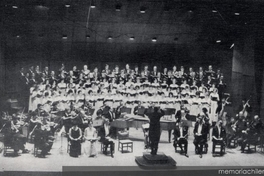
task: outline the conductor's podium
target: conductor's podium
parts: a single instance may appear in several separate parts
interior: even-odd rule
[[[143,156],[138,156],[135,158],[136,162],[139,166],[148,167],[154,167],[161,166],[171,168],[175,168],[176,164],[176,162],[172,157],[168,156],[161,152],[158,152],[157,155],[152,155],[149,153],[144,151]]]

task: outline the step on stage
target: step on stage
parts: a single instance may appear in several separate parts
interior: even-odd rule
[[[171,157],[166,155],[162,152],[158,152],[157,155],[152,155],[148,152],[144,152],[143,155],[144,156],[136,156],[135,159],[136,163],[140,166],[149,168],[150,169],[161,168],[165,167],[167,169],[171,168],[172,169],[176,168],[176,161],[172,158]]]

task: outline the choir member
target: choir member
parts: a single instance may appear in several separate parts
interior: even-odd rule
[[[89,78],[90,70],[89,70],[87,65],[84,65],[83,68],[83,70],[81,71],[83,79],[86,80]]]

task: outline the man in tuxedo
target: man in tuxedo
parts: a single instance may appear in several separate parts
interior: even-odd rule
[[[176,115],[175,116],[176,122],[178,123],[182,120],[190,120],[190,115],[186,112],[186,108],[185,110],[183,106],[182,109],[177,111]]]
[[[149,132],[149,136],[151,151],[151,155],[156,155],[157,153],[159,140],[160,140],[161,131],[160,128],[160,119],[163,115],[164,117],[164,111],[158,107],[150,107],[146,112],[146,114],[148,117],[150,121]]]
[[[180,121],[178,126],[175,127],[177,128],[175,128],[173,133],[174,135],[174,141],[173,145],[175,149],[175,153],[176,152],[177,144],[178,144],[181,150],[181,154],[183,154],[187,157],[189,157],[187,153],[188,152],[187,148],[188,150],[188,143],[187,139],[188,133],[188,126],[186,125],[184,125],[183,121]],[[183,147],[184,145],[184,149],[183,151]]]
[[[193,130],[194,136],[195,137],[193,142],[195,146],[195,148],[196,154],[200,154],[200,158],[202,158],[203,146],[204,145],[205,145],[207,137],[207,128],[204,122],[203,123],[203,118],[202,116],[198,116],[198,120],[195,124],[194,131]]]
[[[219,120],[217,124],[213,129],[212,136],[213,147],[212,149],[213,157],[215,154],[215,149],[216,145],[221,145],[220,154],[222,157],[225,145],[226,135],[226,131],[224,127],[223,128],[223,124],[222,120]]]

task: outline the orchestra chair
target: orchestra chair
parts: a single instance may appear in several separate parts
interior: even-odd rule
[[[230,141],[230,145],[228,145],[232,148],[236,148],[238,145],[238,140],[235,138]]]
[[[203,146],[203,153],[206,154],[207,154],[208,150],[208,142],[205,142]]]
[[[203,145],[202,153],[205,154],[209,153],[208,152],[208,143],[206,141]],[[196,154],[198,154],[197,152]]]
[[[101,152],[103,152],[105,147],[105,145],[102,141],[101,143]],[[111,151],[110,145],[108,145],[106,153],[107,152],[109,152],[107,151],[111,152],[110,149]],[[115,146],[114,144],[113,155],[115,152]]]
[[[181,151],[179,144],[177,141],[174,141],[175,146],[174,144],[175,147],[175,151],[176,153],[180,153]],[[183,144],[183,148],[184,148],[186,144]]]
[[[3,145],[4,143],[3,154],[5,156],[7,156],[7,153],[12,153],[14,152],[13,145],[14,140],[13,142],[14,138],[10,135],[10,136],[3,135]]]
[[[215,150],[213,151],[212,152],[214,158],[218,153],[221,157],[222,156],[225,154],[225,145],[224,145],[217,143],[213,142],[212,146],[213,144],[213,148],[215,148]]]
[[[33,153],[36,158],[39,154],[39,150],[40,152],[39,147],[37,142],[34,142],[34,146]]]
[[[246,145],[245,150],[246,151],[249,153],[253,151],[253,152],[257,152],[257,145],[260,145],[260,138],[258,136],[254,136],[254,138],[249,140],[248,141]]]
[[[133,142],[131,140],[127,139],[129,136],[129,132],[127,131],[118,131],[118,151],[121,151],[122,153],[124,152],[124,148],[128,149],[127,150],[127,152],[130,147],[130,151],[133,152]]]

